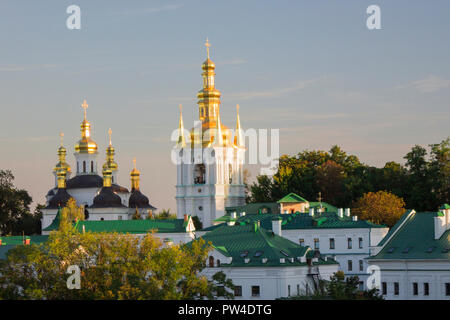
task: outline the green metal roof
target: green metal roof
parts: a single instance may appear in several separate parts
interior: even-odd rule
[[[282,219],[282,229],[285,230],[303,229],[328,228],[388,228],[383,225],[378,225],[365,220],[353,221],[351,217],[346,217],[340,218],[336,212],[324,212],[320,213],[316,212],[314,216],[310,216],[309,213],[303,213],[298,212],[291,214],[247,214],[244,216],[238,218],[235,224],[241,225],[251,224],[259,220],[262,227],[268,230],[272,230],[272,220],[277,217]],[[216,226],[210,230],[216,229]],[[210,231],[206,229],[202,229],[205,231]]]
[[[0,259],[6,259],[6,255],[9,250],[19,245],[23,245],[23,239],[30,239],[30,243],[33,244],[38,244],[44,242],[48,240],[48,236],[46,235],[35,235],[33,236],[16,236],[0,237],[2,241],[2,245],[0,245]]]
[[[8,236],[4,237],[0,237],[1,241],[1,245],[19,245],[23,244],[24,239],[30,239],[30,237],[28,236]]]
[[[159,233],[171,233],[186,232],[187,223],[182,219],[148,219],[146,220],[114,220],[92,221],[87,220],[76,223],[76,228],[79,232],[83,232],[83,225],[86,232],[115,232],[119,233],[142,234],[152,231]]]
[[[309,201],[300,196],[294,193],[290,193],[281,199],[276,202],[279,203],[296,203],[303,202],[307,202]]]
[[[206,234],[202,238],[207,242],[211,242],[213,247],[228,257],[232,257],[232,264],[227,264],[223,261],[220,265],[234,267],[278,266],[291,266],[306,265],[306,263],[301,263],[296,257],[304,257],[308,251],[312,250],[308,247],[304,247],[282,237],[273,234],[272,232],[258,226],[257,222],[251,224],[230,226],[226,225],[222,225],[214,230]],[[331,259],[327,261],[319,258],[319,264],[337,264],[337,262]],[[280,262],[281,257],[285,259],[285,263]],[[263,258],[268,260],[264,263]],[[246,263],[245,258],[250,260]],[[293,258],[292,262],[289,260]]]
[[[58,208],[57,214],[56,215],[51,224],[41,231],[50,231],[57,230],[59,228],[61,212],[60,213],[61,209],[62,208]]]
[[[338,208],[328,203],[324,202],[309,202],[309,206],[310,208],[319,209],[322,205],[322,208],[325,208],[325,211],[328,212],[337,212],[338,210]]]
[[[379,245],[384,245],[380,252],[371,259],[432,259],[450,259],[450,230],[448,230],[437,240],[434,239],[434,218],[437,214],[434,212],[423,212],[417,213],[413,211],[407,211],[399,222],[404,221],[405,224],[397,226],[397,233],[388,233],[385,238],[381,241]]]
[[[443,205],[438,208],[440,209],[450,209],[450,205],[448,204],[443,204]]]
[[[225,208],[226,212],[226,216],[230,216],[231,212],[236,212],[239,217],[239,214],[243,212],[250,213],[265,213],[263,212],[270,213],[279,213],[279,207],[277,203],[275,202],[268,202],[266,203],[249,203],[245,205],[241,206],[227,207]]]

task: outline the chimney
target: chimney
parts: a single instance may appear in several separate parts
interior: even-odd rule
[[[273,233],[279,236],[282,236],[282,227],[281,229],[282,219],[280,217],[276,217],[272,219],[272,229]]]
[[[309,211],[309,216],[314,216],[314,208],[311,208],[310,206]]]
[[[188,220],[188,215],[186,214],[184,214],[184,221],[187,222]]]
[[[232,219],[236,219],[237,215],[237,214],[235,211],[231,213],[231,217]]]
[[[448,210],[443,210],[439,212],[438,212],[434,218],[434,225],[435,237],[434,237],[436,240],[441,238],[441,237],[446,231],[450,229],[450,214]]]
[[[338,211],[338,217],[343,218],[343,208],[339,208]]]
[[[345,208],[345,216],[350,217],[350,208]]]
[[[266,258],[262,258],[262,263],[266,263],[268,259]]]
[[[352,221],[358,221],[358,216],[352,216]]]

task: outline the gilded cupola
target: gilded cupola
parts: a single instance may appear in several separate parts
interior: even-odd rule
[[[115,150],[113,146],[112,145],[112,141],[111,137],[112,133],[111,127],[108,131],[109,139],[109,145],[107,149],[106,150],[106,161],[103,166],[103,170],[108,169],[114,174],[114,172],[118,170],[118,165],[114,160]]]
[[[97,153],[97,149],[98,149],[96,142],[91,139],[91,125],[87,120],[86,113],[88,106],[85,99],[83,103],[81,106],[84,110],[84,119],[82,123],[81,124],[81,138],[77,143],[75,146],[75,151],[78,153]]]
[[[66,162],[66,157],[67,151],[65,147],[63,145],[63,137],[64,135],[61,131],[60,136],[60,146],[58,149],[58,156],[59,160],[57,164],[55,166],[53,170],[55,174],[60,170],[62,169],[67,173],[65,174],[70,175],[71,171],[70,165]]]

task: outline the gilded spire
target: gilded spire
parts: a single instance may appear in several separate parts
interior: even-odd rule
[[[210,57],[210,54],[209,49],[211,45],[209,42],[208,38],[206,38],[206,42],[205,45],[207,52],[207,59],[211,58]]]
[[[56,174],[58,171],[59,170],[63,169],[66,171],[66,175],[71,172],[71,169],[69,165],[66,161],[66,148],[64,148],[63,143],[63,137],[64,135],[61,131],[59,135],[60,137],[60,146],[58,149],[58,156],[59,160],[57,164],[55,166],[53,170]]]
[[[234,145],[237,147],[244,147],[244,142],[243,135],[240,122],[239,109],[239,104],[237,104],[236,107],[237,112],[236,129],[234,140]]]
[[[103,187],[111,187],[112,183],[112,171],[106,168],[104,168],[103,171]]]
[[[66,178],[67,172],[64,168],[60,168],[56,171],[57,177],[57,185],[58,189],[62,189],[66,188]]]
[[[135,190],[139,190],[140,174],[139,170],[137,170],[136,165],[136,158],[134,158],[133,161],[133,169],[130,174],[131,180],[131,187],[132,191]]]
[[[86,100],[84,100],[82,105],[81,106],[84,110],[84,117],[83,121],[81,125],[81,138],[75,147],[75,151],[79,153],[96,153],[97,151],[97,145],[91,138],[91,126],[87,119],[86,111],[88,107]]]
[[[186,147],[186,141],[184,133],[184,127],[182,115],[182,106],[181,104],[179,105],[180,113],[179,121],[178,134],[177,147],[182,148]]]
[[[216,133],[213,145],[215,146],[222,147],[224,144],[223,138],[222,127],[220,119],[220,113],[217,118]]]
[[[108,131],[109,139],[109,145],[107,149],[106,150],[106,161],[103,166],[103,169],[108,169],[112,171],[113,172],[118,170],[118,165],[114,160],[115,150],[113,146],[112,145],[112,141],[111,137],[112,135],[112,131],[110,127]]]

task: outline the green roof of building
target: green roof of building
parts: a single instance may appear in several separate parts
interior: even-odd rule
[[[48,240],[48,236],[46,235],[35,235],[33,236],[14,236],[0,237],[1,241],[0,250],[0,260],[2,259],[6,259],[6,255],[9,250],[19,245],[24,245],[23,241],[25,237],[25,239],[30,239],[30,244],[39,244]]]
[[[276,202],[279,203],[296,203],[303,202],[307,202],[309,201],[300,196],[294,193],[290,193],[281,199]]]
[[[58,209],[57,213],[55,217],[52,221],[51,224],[41,231],[50,231],[57,230],[59,228],[61,212],[61,208],[58,208]]]
[[[282,219],[282,229],[285,230],[304,229],[327,228],[331,229],[336,228],[387,228],[386,226],[377,224],[364,220],[353,221],[351,217],[344,216],[341,219],[336,212],[316,212],[313,217],[308,214],[310,213],[303,213],[298,212],[291,214],[263,214],[259,213],[253,214],[247,214],[242,217],[238,217],[235,223],[237,225],[242,225],[251,224],[259,220],[261,225],[265,229],[272,230],[272,219],[278,217]],[[220,225],[202,229],[202,231],[209,231],[217,229]]]
[[[78,221],[76,224],[76,229],[80,232],[82,232],[84,227],[85,232],[115,232],[119,233],[142,234],[153,231],[157,233],[173,233],[186,232],[187,223],[182,219],[147,219],[145,220],[114,220],[92,221],[88,220],[84,221]]]
[[[211,243],[213,247],[224,255],[232,258],[231,264],[227,264],[222,260],[221,266],[240,267],[275,266],[291,266],[306,265],[306,262],[301,262],[296,258],[305,256],[308,251],[313,251],[308,247],[303,247],[289,240],[274,234],[266,229],[259,227],[257,223],[231,226],[223,225],[201,237],[206,241]],[[337,262],[330,259],[326,261],[320,258],[318,263],[323,264],[337,264]],[[279,260],[283,258],[285,259],[284,264]],[[267,261],[263,262],[264,257]],[[244,261],[249,258],[248,262]]]
[[[4,245],[19,245],[24,244],[24,239],[30,239],[30,237],[28,236],[8,236],[4,237],[0,237],[2,247]]]
[[[435,212],[423,212],[417,213],[413,211],[407,211],[393,229],[385,237],[380,243],[382,247],[381,251],[370,259],[402,259],[450,259],[450,230],[448,230],[438,239],[434,240],[434,218],[438,214]]]
[[[443,205],[438,208],[440,209],[450,209],[450,205],[448,204],[443,204]]]
[[[338,210],[338,208],[326,202],[322,202],[324,201],[320,202],[309,202],[309,206],[310,208],[314,208],[317,212],[317,209],[321,208],[321,207],[325,209],[326,212],[337,212]]]

